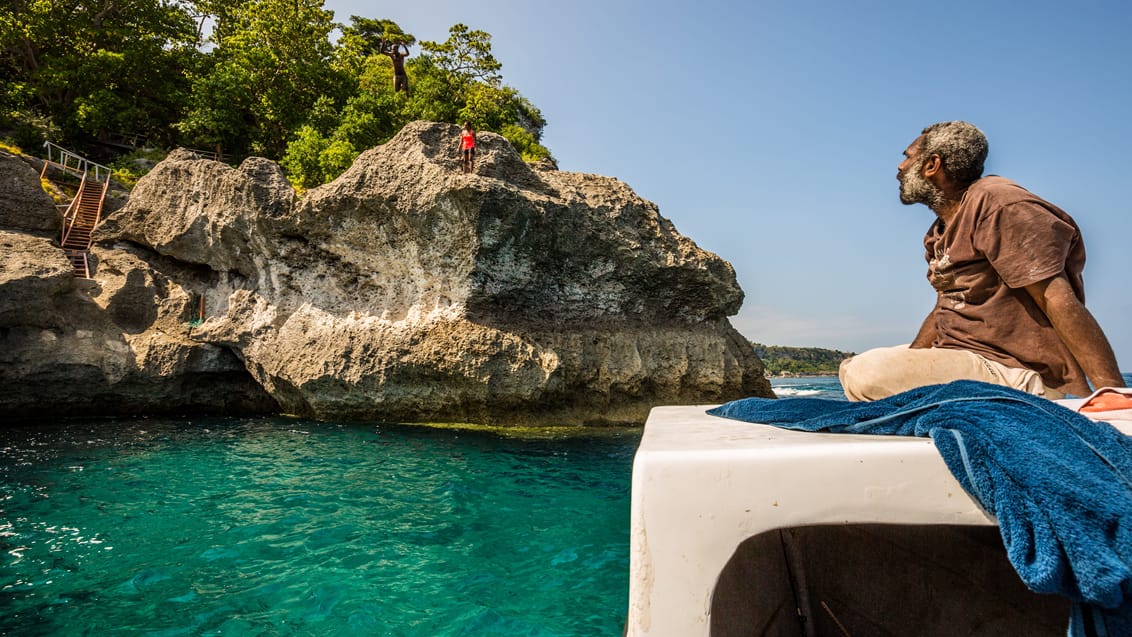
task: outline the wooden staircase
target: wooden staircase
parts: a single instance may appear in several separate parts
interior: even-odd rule
[[[72,265],[76,277],[90,278],[89,250],[92,242],[91,237],[94,228],[98,225],[109,182],[99,183],[84,176],[83,180],[64,217],[61,245]]]
[[[91,278],[90,258],[91,234],[101,219],[101,213],[110,182],[110,170],[106,167],[88,160],[48,142],[45,146],[48,156],[41,173],[42,178],[49,167],[55,167],[73,175],[81,175],[82,180],[75,196],[67,207],[63,217],[60,244],[72,265],[76,277]]]

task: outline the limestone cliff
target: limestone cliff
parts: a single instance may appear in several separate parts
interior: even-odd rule
[[[191,339],[188,324],[191,298],[176,280],[182,278],[182,269],[169,264],[162,273],[127,250],[95,247],[98,269],[95,280],[76,279],[58,244],[59,215],[52,200],[41,190],[37,171],[16,157],[0,152],[0,354],[0,417],[5,420],[46,416],[100,416],[191,412],[202,413],[263,413],[276,409],[275,401],[248,376],[236,351]]]
[[[593,175],[531,169],[499,135],[480,133],[475,174],[462,174],[454,152],[455,126],[417,121],[384,145],[367,151],[336,181],[297,196],[275,163],[251,157],[237,169],[177,150],[138,183],[126,205],[97,230],[94,281],[71,281],[62,254],[53,255],[48,239],[14,231],[0,236],[21,245],[4,258],[5,279],[0,280],[0,337],[6,353],[24,366],[0,373],[0,410],[29,414],[55,407],[8,396],[28,384],[59,386],[68,369],[98,377],[103,399],[154,391],[153,405],[192,407],[219,399],[214,395],[176,397],[190,379],[215,394],[214,380],[239,387],[233,407],[269,409],[320,419],[538,424],[641,423],[654,404],[715,402],[747,395],[772,395],[754,350],[727,322],[743,299],[730,264],[698,248],[621,181]],[[34,295],[39,305],[22,312],[7,312]]]

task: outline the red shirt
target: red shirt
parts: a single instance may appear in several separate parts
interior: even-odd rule
[[[467,150],[475,147],[475,136],[474,132],[466,129],[462,131],[461,136],[462,144],[461,148]]]

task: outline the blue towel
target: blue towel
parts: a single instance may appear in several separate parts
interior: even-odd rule
[[[1008,388],[972,381],[918,388],[882,400],[858,403],[810,398],[737,400],[707,411],[716,416],[798,430],[931,437],[949,469],[967,492],[997,520],[1008,557],[1024,583],[1035,592],[1067,596],[1073,603],[1068,635],[1078,637],[1095,634],[1110,637],[1132,637],[1132,440],[1107,423],[1099,423],[1048,400]]]

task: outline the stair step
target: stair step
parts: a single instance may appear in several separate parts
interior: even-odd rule
[[[99,222],[106,191],[106,183],[91,181],[84,175],[83,181],[69,207],[66,233],[61,242],[61,246],[73,268],[75,277],[89,278],[89,262],[88,257],[92,232]]]

